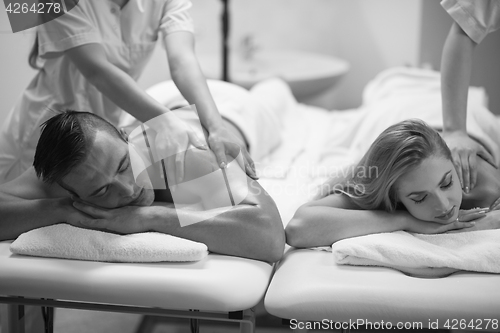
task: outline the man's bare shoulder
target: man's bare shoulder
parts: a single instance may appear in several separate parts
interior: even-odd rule
[[[234,200],[242,204],[264,207],[270,206],[274,207],[275,203],[258,182],[248,177],[235,159],[227,154],[228,166],[225,171],[225,177],[217,164],[215,156],[212,151],[207,150],[192,149],[186,152],[185,163],[185,181],[190,181],[198,179],[198,181],[186,186],[190,188],[194,194],[202,198],[206,197],[214,200],[219,197],[227,198],[227,193],[230,190]],[[220,180],[226,178],[227,182]]]
[[[66,197],[70,195],[57,184],[47,184],[38,178],[33,167],[31,167],[18,177],[13,180],[1,185],[0,186],[0,193],[3,193],[12,196],[25,199],[34,199],[49,198]]]

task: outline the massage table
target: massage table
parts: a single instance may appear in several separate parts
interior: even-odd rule
[[[395,329],[399,323],[415,325],[412,329],[426,328],[439,329],[460,329],[461,321],[469,324],[472,319],[474,325],[478,325],[482,319],[482,331],[500,331],[500,275],[483,273],[458,272],[444,278],[414,278],[391,268],[337,265],[331,252],[290,248],[279,264],[266,294],[264,302],[266,310],[273,315],[290,321],[293,326],[298,326],[295,322],[320,322],[325,319],[339,323],[365,323],[370,322],[374,325],[390,322]],[[496,327],[491,321],[487,330],[485,325],[487,319],[496,320]],[[346,324],[344,329],[361,327],[353,324],[350,327]]]
[[[24,256],[12,254],[9,249],[11,241],[0,242],[0,303],[9,303],[9,317],[0,320],[8,320],[8,333],[24,332],[23,305],[37,305],[42,306],[144,314],[148,315],[232,322],[240,323],[240,332],[254,332],[254,314],[251,308],[258,304],[264,295],[272,275],[273,266],[267,263],[243,258],[212,254],[197,262],[175,263],[110,263]]]

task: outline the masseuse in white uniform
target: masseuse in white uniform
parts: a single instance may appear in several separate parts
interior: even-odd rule
[[[39,125],[59,111],[69,109],[80,111],[89,111],[99,115],[117,126],[122,109],[142,122],[171,111],[156,102],[140,88],[136,82],[154,50],[157,39],[161,38],[165,47],[173,81],[190,104],[195,104],[202,124],[208,133],[208,145],[214,152],[220,165],[224,167],[226,161],[224,142],[235,142],[233,135],[224,128],[221,117],[210,93],[194,52],[193,25],[188,10],[191,6],[189,0],[83,0],[64,15],[37,28],[36,41],[30,57],[30,64],[39,70],[3,123],[0,133],[0,184],[15,178],[32,165],[35,148],[40,134]],[[162,146],[174,153],[185,150],[191,144],[202,149],[208,148],[189,126],[172,116],[166,124],[161,124],[163,129]],[[183,159],[179,158],[176,165],[169,167],[178,179],[183,177]],[[245,149],[241,147],[244,152],[246,170],[249,176],[254,176],[253,163]]]

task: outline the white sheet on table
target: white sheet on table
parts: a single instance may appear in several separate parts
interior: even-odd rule
[[[434,71],[412,68],[392,68],[381,73],[366,86],[363,95],[363,106],[350,114],[356,114],[350,119],[352,123],[346,123],[342,132],[330,133],[325,137],[323,156],[334,156],[327,161],[334,165],[339,146],[349,150],[353,159],[357,161],[381,132],[391,125],[406,119],[415,118],[422,119],[434,128],[442,128],[440,74]],[[497,163],[500,162],[499,152],[500,142],[499,120],[487,109],[487,97],[483,88],[471,87],[469,93],[468,104],[467,125],[468,133],[480,140],[492,153]],[[329,142],[337,142],[331,150]],[[332,123],[339,120],[335,118],[331,118]]]

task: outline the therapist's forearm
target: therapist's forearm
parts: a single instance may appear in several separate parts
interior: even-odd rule
[[[457,131],[461,131],[466,132],[466,124],[467,108],[468,90],[470,82],[472,66],[473,52],[476,44],[468,37],[458,25],[454,24],[448,36],[443,49],[441,65],[441,80],[443,120],[444,131],[450,132]]]
[[[29,200],[19,199],[13,200],[6,198],[1,193],[0,198],[0,240],[4,240],[15,239],[21,234],[30,230],[62,222],[63,211],[60,207],[59,203],[59,199],[45,199]]]
[[[129,75],[113,65],[110,64],[103,67],[94,75],[87,78],[100,92],[112,101],[119,107],[133,116],[142,122],[145,122],[170,110],[163,106],[150,96],[142,89],[138,85]]]
[[[172,78],[179,90],[189,103],[196,105],[200,120],[204,128],[209,132],[223,126],[222,119],[216,106],[207,84],[206,79],[201,70],[197,59],[194,53],[191,54],[186,54],[182,57],[169,58],[170,69]]]

